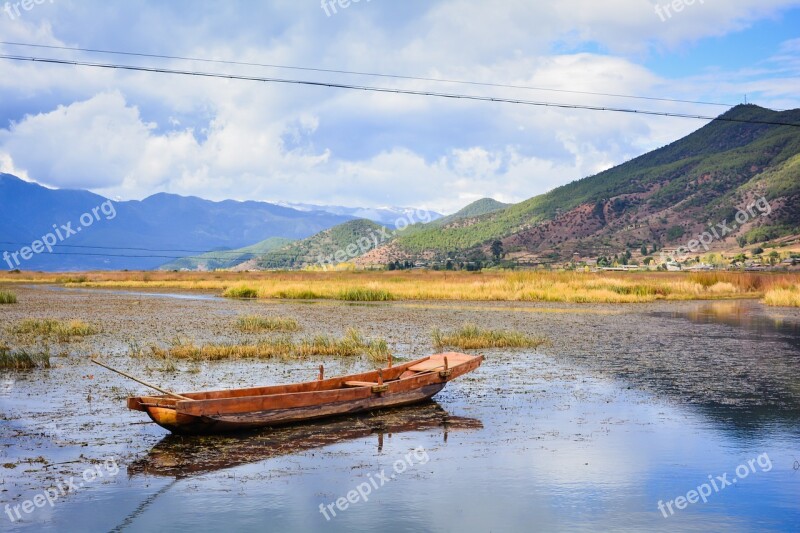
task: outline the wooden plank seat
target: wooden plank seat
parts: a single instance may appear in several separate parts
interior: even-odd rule
[[[347,381],[343,383],[347,387],[358,387],[377,386],[380,384],[376,382],[356,381]]]

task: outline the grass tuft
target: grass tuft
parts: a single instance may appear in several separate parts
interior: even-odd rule
[[[234,287],[231,287],[224,291],[223,296],[228,298],[249,299],[254,299],[259,297],[258,290],[247,286],[238,286]]]
[[[335,338],[325,335],[319,335],[303,339],[297,343],[286,337],[261,341],[257,343],[223,344],[207,344],[199,346],[192,343],[185,344],[177,341],[167,348],[152,346],[151,351],[156,358],[165,359],[171,358],[198,361],[213,361],[235,359],[301,358],[315,356],[352,357],[362,355],[376,357],[388,352],[386,341],[381,339],[370,341],[365,340],[358,331],[350,329],[343,338]]]
[[[18,351],[13,351],[5,346],[0,346],[0,369],[26,370],[38,368],[50,368],[50,356],[48,352],[35,353],[22,350]]]
[[[99,330],[95,327],[80,320],[73,320],[66,322],[50,319],[26,319],[11,328],[11,333],[20,336],[49,337],[55,337],[61,342],[67,342],[74,337],[82,337],[96,334]]]
[[[360,287],[356,287],[352,288],[348,288],[340,291],[337,296],[338,300],[362,302],[391,301],[395,299],[394,295],[390,292],[386,290]]]
[[[0,291],[0,304],[17,304],[17,298],[15,294],[9,291]]]
[[[520,332],[513,331],[487,330],[481,329],[473,324],[466,324],[459,329],[450,333],[444,333],[437,327],[432,332],[432,339],[436,350],[442,351],[448,348],[471,349],[500,348],[537,348],[542,345],[549,344],[549,340],[545,337],[532,337]]]
[[[298,322],[294,318],[274,317],[266,317],[255,315],[249,315],[238,318],[237,326],[240,331],[248,333],[254,333],[266,331],[273,332],[294,332],[300,329]]]
[[[800,307],[800,285],[796,285],[788,288],[779,288],[768,291],[765,295],[763,302],[768,306],[783,307]]]

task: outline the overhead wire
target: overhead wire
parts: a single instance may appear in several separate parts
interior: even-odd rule
[[[372,92],[411,95],[475,101],[505,103],[540,107],[622,113],[710,121],[800,127],[800,123],[796,123],[767,120],[755,120],[736,117],[710,116],[695,114],[601,106],[527,100],[487,96],[371,86],[342,83],[285,78],[253,76],[153,67],[49,58],[0,54],[0,58],[15,61],[65,65],[116,70],[120,70],[234,80],[334,88]]]

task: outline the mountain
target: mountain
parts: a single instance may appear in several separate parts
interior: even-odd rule
[[[512,205],[500,202],[491,198],[483,198],[472,203],[466,206],[455,213],[438,219],[432,226],[445,226],[450,223],[459,220],[472,218],[502,210]]]
[[[751,216],[728,235],[719,235],[711,248],[758,242],[800,232],[800,127],[735,122],[741,120],[800,124],[800,110],[777,112],[750,105],[742,105],[734,108],[715,120],[685,138],[596,175],[582,179],[503,209],[471,218],[434,223],[403,234],[387,245],[366,255],[360,261],[371,264],[376,257],[396,259],[488,258],[490,244],[499,238],[508,257],[534,261],[570,258],[574,252],[585,257],[638,251],[643,246],[659,248],[684,245],[711,225],[733,221],[737,212],[764,196],[772,207],[769,214]]]
[[[266,254],[256,260],[252,261],[250,266],[263,269],[276,269],[299,268],[316,265],[325,268],[340,263],[347,262],[379,246],[390,238],[391,232],[385,227],[366,219],[357,219],[326,230],[306,239],[294,242],[284,247]]]
[[[88,191],[55,190],[22,180],[12,175],[0,173],[0,252],[17,253],[1,263],[2,268],[16,267],[35,270],[148,269],[155,268],[169,260],[192,255],[208,250],[235,249],[271,238],[302,239],[352,219],[352,217],[317,211],[306,212],[262,202],[214,201],[162,193],[137,201],[114,202]],[[48,234],[57,244],[52,253],[39,253],[26,260],[20,254],[21,249]]]
[[[337,215],[370,220],[377,223],[390,228],[395,228],[400,220],[405,219],[414,223],[418,222],[419,218],[415,214],[419,209],[407,207],[391,207],[365,208],[323,205],[306,204],[302,203],[284,203],[277,204],[303,211],[321,211]],[[444,216],[437,212],[431,211],[427,211],[429,221],[440,219]]]
[[[272,237],[253,245],[233,250],[222,250],[176,260],[162,265],[158,270],[176,270],[209,271],[220,269],[228,269],[277,249],[287,246],[292,240],[279,237]]]

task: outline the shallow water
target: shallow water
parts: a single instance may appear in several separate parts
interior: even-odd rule
[[[22,316],[72,316],[101,323],[104,334],[72,346],[53,370],[8,376],[14,383],[1,399],[0,459],[4,481],[0,505],[18,505],[61,480],[93,467],[105,474],[66,496],[24,515],[24,524],[0,515],[3,529],[26,531],[224,531],[399,531],[666,530],[795,531],[800,529],[800,391],[799,312],[769,310],[756,302],[664,303],[637,306],[557,305],[422,302],[356,306],[327,302],[312,306],[286,302],[249,302],[149,299],[129,294],[53,293],[34,288],[20,294],[21,305],[0,317],[0,328]],[[181,367],[178,373],[160,372],[155,363],[122,355],[130,336],[145,345],[179,336],[205,341],[237,339],[230,326],[238,315],[254,312],[294,316],[308,333],[333,333],[355,324],[368,336],[384,335],[398,355],[413,356],[430,351],[429,329],[473,322],[492,328],[506,327],[550,336],[554,345],[534,352],[490,350],[481,369],[448,385],[432,404],[304,426],[229,437],[175,438],[124,407],[124,397],[144,389],[86,363],[84,355],[100,350],[117,366],[177,390],[241,386],[312,379],[317,365],[324,362],[327,376],[370,367],[368,361],[235,362]],[[680,510],[674,500],[708,483],[710,494]],[[120,471],[113,476],[100,460],[113,455]],[[731,485],[714,490],[708,477],[724,477]]]

